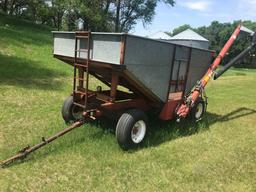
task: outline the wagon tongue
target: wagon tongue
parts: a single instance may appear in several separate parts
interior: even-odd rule
[[[75,122],[71,125],[63,130],[50,137],[46,139],[43,136],[41,142],[33,146],[28,146],[20,150],[18,153],[11,157],[1,162],[1,167],[5,167],[9,165],[15,161],[18,160],[24,159],[26,156],[42,147],[58,138],[75,129],[81,126],[87,122],[91,119],[94,120],[94,118],[92,117],[88,117],[90,118],[80,120]]]

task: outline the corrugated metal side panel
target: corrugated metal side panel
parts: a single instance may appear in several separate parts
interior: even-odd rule
[[[92,38],[93,40],[92,47],[93,45],[92,58],[95,60],[109,63],[116,64],[120,64],[121,44],[121,35],[117,35],[109,34],[108,35],[104,34],[93,34]]]
[[[112,34],[92,34],[91,51],[91,59],[98,61],[100,61],[115,64],[120,64],[121,40],[121,35],[119,34],[116,35]],[[71,57],[74,57],[75,41],[75,34],[73,33],[53,33],[54,35],[54,53],[55,55],[59,55]],[[85,39],[81,39],[78,43],[81,49],[87,48],[87,40]],[[86,58],[87,54],[85,52],[81,52],[77,54],[79,58]]]
[[[155,95],[163,101],[165,101],[167,94],[170,75],[171,69],[171,65],[174,47],[174,45],[167,43],[145,39],[133,36],[127,36],[126,42],[125,59],[124,63],[129,71],[147,88],[151,90]]]
[[[55,55],[59,55],[63,56],[74,57],[75,39],[75,34],[73,33],[53,33],[54,39],[54,50],[53,50]]]
[[[211,54],[210,52],[196,49],[192,49],[190,66],[189,69],[187,81],[186,90],[186,94],[189,93],[198,80],[200,80],[208,69],[211,64],[212,58]]]

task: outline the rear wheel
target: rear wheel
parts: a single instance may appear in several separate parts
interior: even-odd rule
[[[122,115],[118,121],[116,128],[116,136],[119,146],[125,150],[127,150],[136,147],[144,141],[147,131],[147,127],[148,121],[147,117],[143,111],[135,109],[131,110],[129,110]]]
[[[62,116],[64,120],[67,123],[71,123],[69,122],[75,121],[81,118],[82,116],[82,108],[79,107],[73,104],[73,96],[69,96],[64,102],[62,108]]]
[[[191,110],[190,113],[190,119],[194,121],[198,121],[201,120],[204,115],[206,111],[206,106],[205,101],[201,98],[199,98],[195,103],[195,104]]]

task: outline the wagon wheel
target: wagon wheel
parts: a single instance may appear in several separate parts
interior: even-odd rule
[[[190,112],[189,116],[191,120],[196,122],[200,120],[201,120],[204,115],[206,111],[206,102],[200,97],[195,103],[193,107]]]
[[[118,121],[116,128],[116,137],[119,144],[122,149],[127,150],[138,146],[144,141],[147,131],[148,120],[147,117],[143,111],[136,109],[131,109],[133,110],[129,110],[122,115]]]
[[[82,110],[82,108],[77,106],[73,104],[73,96],[68,96],[70,97],[67,97],[63,104],[62,109],[62,116],[65,122],[68,123],[81,119],[82,115],[83,108]]]

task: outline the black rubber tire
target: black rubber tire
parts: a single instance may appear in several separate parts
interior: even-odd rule
[[[191,110],[189,116],[189,117],[192,121],[196,122],[200,120],[201,120],[204,115],[206,111],[206,105],[205,101],[201,98],[197,98],[199,99],[195,102],[195,104]],[[201,113],[197,114],[198,112],[198,107],[201,107],[202,111]]]
[[[116,128],[116,135],[117,141],[120,146],[123,150],[128,150],[136,147],[140,145],[144,140],[147,134],[148,120],[148,119],[146,115],[143,111],[136,109],[132,109],[127,111],[119,118]],[[132,130],[136,122],[141,121],[139,120],[143,120],[146,126],[146,132],[144,137],[140,143],[136,143],[132,141],[131,134]]]
[[[78,120],[73,114],[74,107],[78,107],[74,105],[73,102],[73,96],[68,96],[70,97],[67,97],[63,104],[62,109],[61,111],[62,115],[63,118],[66,123],[70,123],[76,120]]]

